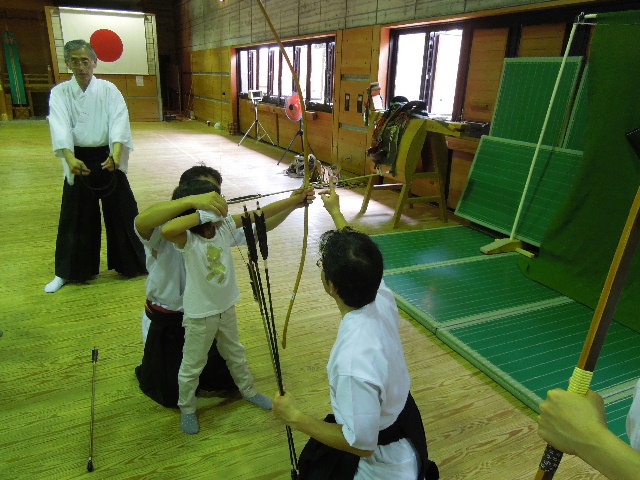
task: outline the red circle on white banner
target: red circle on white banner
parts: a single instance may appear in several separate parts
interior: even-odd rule
[[[93,47],[97,57],[100,61],[107,62],[113,62],[119,59],[123,52],[123,43],[120,37],[114,31],[107,29],[99,29],[91,35],[89,42]]]

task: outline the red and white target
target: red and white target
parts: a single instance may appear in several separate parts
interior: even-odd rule
[[[62,28],[63,39],[65,43],[71,40],[81,39],[90,42],[96,53],[98,60],[94,73],[101,74],[120,74],[149,75],[148,71],[144,13],[115,11],[65,8],[60,8],[60,16]]]

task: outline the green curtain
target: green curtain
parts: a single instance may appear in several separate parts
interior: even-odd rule
[[[588,115],[585,139],[583,163],[568,199],[553,220],[541,244],[539,257],[522,263],[523,271],[533,279],[592,308],[596,306],[633,200],[640,183],[640,160],[626,139],[625,133],[640,126],[640,11],[620,12],[598,14],[590,51],[587,83],[588,93]],[[619,322],[640,332],[640,247],[636,253],[614,317]]]

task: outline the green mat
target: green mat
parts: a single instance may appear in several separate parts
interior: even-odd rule
[[[410,314],[430,330],[434,331],[438,328],[468,321],[479,316],[502,315],[514,308],[554,301],[562,297],[558,293],[527,278],[518,267],[521,256],[517,254],[505,254],[494,256],[480,256],[461,263],[424,266],[423,268],[395,273],[385,272],[384,281],[396,295],[399,306]]]
[[[528,57],[526,58],[505,58],[499,89],[490,130],[491,136],[537,144],[563,58],[549,57]],[[542,143],[546,145],[557,146],[561,144],[563,129],[571,104],[581,64],[582,57],[568,57],[563,71]]]
[[[27,103],[20,60],[19,56],[17,40],[14,34],[6,30],[1,36],[4,48],[4,53],[7,69],[7,73],[9,81],[13,104],[19,105]]]
[[[465,189],[456,210],[457,215],[476,223],[509,236],[511,233],[536,147],[535,144],[484,136],[479,143]],[[539,246],[554,216],[566,199],[582,160],[582,155],[579,151],[541,146],[524,202],[516,231],[515,237],[533,245]]]
[[[398,232],[373,236],[374,240],[384,253],[384,266],[387,271],[421,265],[443,262],[476,256],[480,254],[480,247],[491,242],[492,238],[480,232],[464,226],[457,226],[453,227],[445,227],[418,231]]]
[[[443,341],[535,411],[549,389],[566,386],[579,357],[593,314],[593,310],[525,277],[518,266],[521,256],[517,254],[475,255],[479,248],[490,241],[491,237],[466,227],[447,227],[437,229],[372,236],[379,245],[385,259],[385,282],[394,293],[399,306]],[[625,418],[631,403],[633,388],[640,371],[640,333],[614,322],[607,337],[591,387],[604,395],[610,429],[625,439]]]
[[[540,309],[438,330],[436,335],[531,408],[539,412],[538,405],[550,388],[565,388],[580,355],[593,314],[591,309],[568,299],[568,303],[546,306]],[[614,322],[611,327],[597,365],[591,388],[601,393],[605,398],[616,398],[615,404],[619,407],[622,400],[628,397],[640,371],[640,334]],[[615,433],[622,435],[625,431],[623,426]],[[618,416],[612,407],[611,419]],[[618,413],[625,417],[628,409]],[[626,392],[626,396],[618,397]]]

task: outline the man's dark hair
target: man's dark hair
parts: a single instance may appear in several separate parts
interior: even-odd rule
[[[342,229],[325,232],[319,239],[319,248],[325,280],[332,282],[339,296],[346,305],[353,308],[360,308],[374,301],[382,279],[383,269],[383,260],[382,255],[378,247],[369,236],[348,227]]]
[[[97,56],[93,47],[90,43],[85,41],[86,40],[79,39],[75,40],[72,40],[66,43],[63,48],[64,56],[65,61],[69,60],[70,54],[71,56],[71,51],[86,49],[88,52],[90,57],[94,62],[97,61]]]
[[[220,187],[214,183],[209,181],[196,178],[196,179],[181,184],[175,188],[172,196],[172,200],[175,200],[192,195],[196,195],[213,192],[220,193]],[[203,236],[204,225],[198,225],[191,228],[190,231],[199,235]],[[194,208],[185,211],[179,216],[183,216],[191,214],[195,212]]]
[[[206,178],[213,178],[220,187],[222,183],[222,177],[218,170],[207,166],[203,163],[197,165],[190,168],[183,173],[180,178],[179,183],[181,185],[196,179],[208,177]]]

